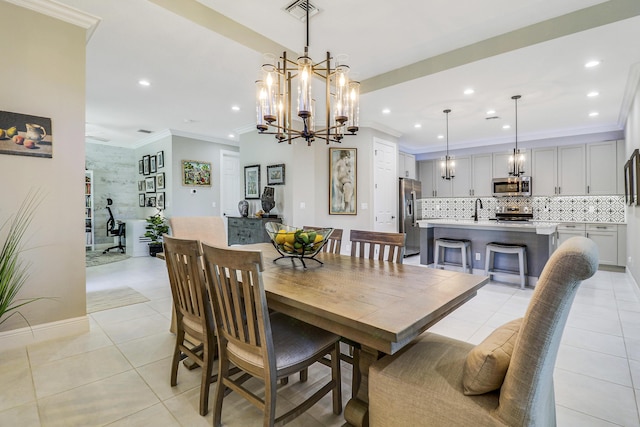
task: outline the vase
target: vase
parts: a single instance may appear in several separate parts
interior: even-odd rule
[[[242,217],[248,217],[249,205],[248,201],[244,200],[243,200],[238,203],[238,208],[239,212]]]

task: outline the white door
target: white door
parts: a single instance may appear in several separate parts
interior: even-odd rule
[[[385,232],[397,232],[398,187],[396,151],[396,145],[390,142],[374,138],[374,230]]]
[[[240,182],[240,165],[239,152],[221,151],[221,186],[220,195],[221,203],[220,210],[221,214],[225,220],[226,225],[226,216],[239,216],[238,203],[242,197]]]

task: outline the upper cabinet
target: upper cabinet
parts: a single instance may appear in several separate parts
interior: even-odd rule
[[[480,155],[455,157],[455,177],[450,180],[441,179],[441,160],[435,160],[419,161],[419,178],[422,183],[422,196],[426,198],[429,197],[460,197],[479,196],[486,197],[491,196],[492,162],[492,154],[484,154]]]
[[[617,141],[607,141],[599,143],[587,144],[587,194],[592,195],[598,195],[621,194],[620,190],[617,191],[618,175],[622,175],[623,165],[617,165]]]
[[[493,153],[493,178],[503,178],[509,176],[509,160],[512,155],[512,151],[505,150],[504,152]],[[524,175],[526,176],[530,176],[532,172],[531,165],[531,150],[525,149],[521,149],[519,150],[525,154]]]
[[[399,152],[398,159],[398,176],[404,178],[417,179],[416,170],[416,160],[414,155],[407,153]]]
[[[471,192],[471,196],[480,197],[487,197],[492,196],[492,188],[493,158],[492,154],[484,154],[480,155],[472,155],[472,165]]]
[[[431,160],[425,160],[418,163],[419,180],[421,181],[422,191],[422,197],[425,198],[436,197],[435,191],[434,174],[434,165],[435,161]]]
[[[536,148],[532,150],[532,191],[532,195],[537,196],[545,196],[557,194],[557,181],[558,177],[557,166],[557,147],[545,147],[543,148]]]
[[[575,146],[564,146],[558,147],[558,184],[556,195],[584,195],[586,192],[586,174],[585,145],[577,145]]]

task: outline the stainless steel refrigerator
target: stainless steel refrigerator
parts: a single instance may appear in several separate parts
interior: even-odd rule
[[[399,233],[406,233],[405,252],[405,256],[419,254],[420,250],[420,230],[417,221],[420,217],[420,213],[417,211],[418,207],[417,200],[421,198],[421,181],[405,178],[399,178]]]

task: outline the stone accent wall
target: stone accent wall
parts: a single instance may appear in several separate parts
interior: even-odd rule
[[[506,197],[500,198],[488,197],[480,198],[483,204],[483,209],[478,210],[479,219],[495,218],[495,211],[497,207],[506,206],[531,206],[533,210],[534,220],[558,222],[620,223],[626,222],[624,196],[615,195],[607,196],[567,196],[545,197]],[[422,213],[422,218],[446,218],[467,219],[472,217],[474,212],[474,205],[476,198],[426,198],[418,201],[418,211]]]

